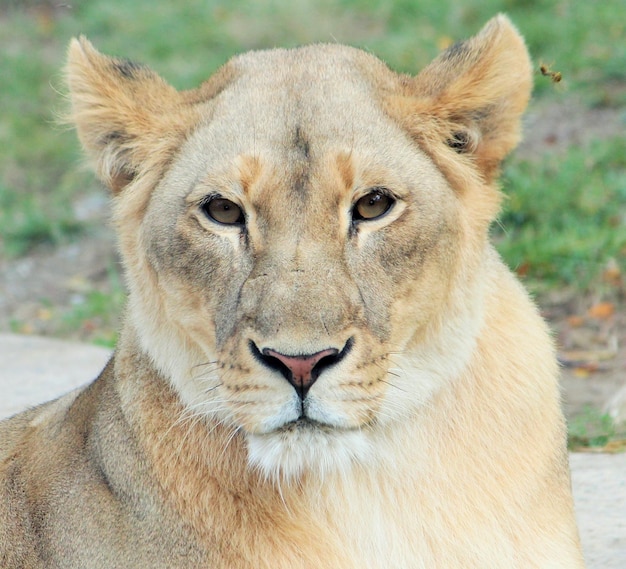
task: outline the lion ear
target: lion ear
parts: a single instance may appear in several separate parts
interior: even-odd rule
[[[180,94],[148,68],[128,61],[105,56],[99,53],[85,38],[81,37],[70,42],[66,70],[71,102],[71,120],[76,126],[79,138],[88,156],[93,160],[97,174],[116,194],[141,173],[164,165],[183,136],[191,119],[191,111],[182,104]]]
[[[458,153],[469,155],[487,181],[492,179],[501,161],[518,144],[520,132],[520,118],[528,103],[532,87],[532,75],[530,59],[523,39],[507,17],[500,14],[489,21],[477,35],[470,39],[451,46],[415,77],[404,83],[403,101],[394,106],[401,109],[401,121],[417,139],[429,128],[437,130],[437,138]]]

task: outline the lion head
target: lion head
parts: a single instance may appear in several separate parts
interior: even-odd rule
[[[294,49],[251,52],[234,58],[196,90],[178,92],[146,67],[99,54],[84,38],[71,43],[68,71],[73,113],[80,138],[98,173],[114,194],[114,215],[129,287],[128,332],[172,386],[189,412],[211,424],[222,423],[247,439],[249,462],[269,476],[295,477],[307,471],[347,470],[353,463],[384,459],[382,442],[392,430],[427,408],[442,386],[454,381],[470,361],[482,323],[482,304],[487,284],[481,268],[495,256],[486,236],[500,203],[495,181],[499,163],[517,142],[520,117],[530,92],[530,67],[523,41],[504,16],[492,20],[474,39],[450,47],[416,77],[395,73],[369,53],[337,45],[315,45]]]

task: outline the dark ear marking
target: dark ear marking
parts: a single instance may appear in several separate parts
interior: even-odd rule
[[[126,168],[122,168],[111,176],[110,184],[111,188],[114,193],[118,193],[119,192],[134,180],[136,176],[136,172]]]
[[[478,144],[477,136],[468,130],[460,129],[452,132],[450,136],[446,140],[446,145],[459,154],[474,152]]]
[[[102,136],[99,142],[101,146],[106,146],[107,144],[114,143],[121,144],[125,142],[127,137],[120,131],[112,131]]]
[[[472,53],[471,52],[470,44],[469,46],[467,39],[462,41],[458,41],[449,46],[442,54],[441,59],[444,60],[456,59],[466,54]]]
[[[469,133],[462,131],[458,131],[453,133],[452,132],[452,137],[446,140],[447,145],[458,153],[463,153],[467,151],[469,143]]]
[[[136,62],[126,59],[116,59],[112,61],[112,65],[115,71],[120,75],[125,78],[130,79],[136,79],[141,71],[145,70],[145,66]]]

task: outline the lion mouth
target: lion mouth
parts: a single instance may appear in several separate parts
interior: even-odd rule
[[[357,431],[362,429],[354,427],[347,427],[319,421],[311,418],[303,414],[297,419],[286,423],[279,427],[270,434],[282,434],[305,433],[305,432],[319,434],[333,434],[341,432]]]
[[[278,428],[276,432],[281,433],[287,433],[304,430],[328,432],[340,430],[336,426],[320,422],[310,418],[305,415],[301,415],[298,419],[289,422]]]

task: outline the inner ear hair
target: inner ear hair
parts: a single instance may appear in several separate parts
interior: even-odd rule
[[[137,173],[132,172],[127,169],[123,168],[116,172],[110,176],[109,183],[110,187],[114,194],[118,193],[135,179]]]
[[[475,151],[478,146],[480,133],[474,132],[470,129],[461,127],[453,129],[446,140],[446,144],[452,149],[459,154],[471,153]]]

